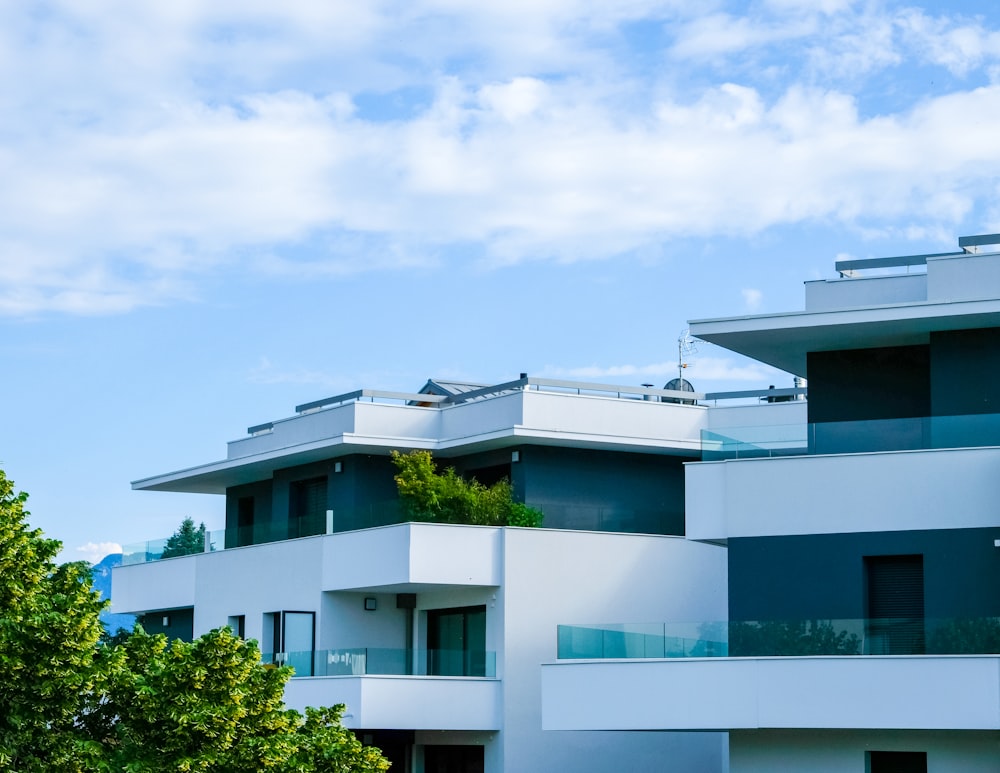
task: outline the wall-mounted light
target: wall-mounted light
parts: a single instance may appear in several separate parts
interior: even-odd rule
[[[516,450],[511,452],[511,463],[520,463],[520,452]]]
[[[1000,539],[995,539],[994,542],[994,546],[998,548],[1000,548]]]
[[[334,464],[334,473],[342,473],[343,469],[343,466],[341,461],[336,461]]]
[[[377,599],[374,597],[364,597],[364,607],[365,611],[376,611],[377,607]]]
[[[169,615],[164,615],[162,618],[162,625],[167,628],[170,624],[170,619]]]

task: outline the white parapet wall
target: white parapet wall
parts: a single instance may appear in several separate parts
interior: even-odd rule
[[[725,730],[779,728],[796,729],[1000,730],[1000,656],[848,656],[836,657],[715,658],[659,660],[562,661],[543,665],[543,725],[548,729],[630,729]]]
[[[969,448],[895,452],[804,456],[691,463],[685,467],[687,535],[693,539],[934,529],[946,522],[949,528],[980,528],[1000,525],[1000,513],[995,505],[1000,499],[1000,448]]]
[[[442,731],[455,730],[467,731],[498,730],[501,726],[501,683],[494,679],[468,679],[452,677],[363,676],[359,677],[320,677],[290,680],[285,691],[285,703],[290,708],[302,710],[307,706],[327,706],[342,704],[348,707],[343,724],[350,728],[399,728]]]

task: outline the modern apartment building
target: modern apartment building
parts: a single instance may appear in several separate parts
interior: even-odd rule
[[[493,386],[432,381],[414,394],[365,390],[297,406],[292,417],[250,427],[246,436],[229,444],[225,459],[135,482],[134,489],[217,494],[227,528],[207,535],[204,553],[163,558],[163,541],[127,548],[123,566],[114,571],[114,610],[139,614],[146,629],[186,639],[223,625],[259,642],[265,659],[294,665],[295,675],[285,690],[289,706],[346,704],[345,724],[387,753],[400,773],[669,770],[717,773],[725,763],[727,737],[721,732],[546,733],[542,730],[540,665],[557,656],[557,624],[567,620],[643,619],[721,619],[727,615],[727,554],[724,546],[685,539],[685,463],[701,457],[701,431],[709,426],[710,409],[687,392],[522,378]],[[486,484],[507,477],[517,498],[544,511],[544,528],[502,528],[407,522],[398,500],[390,451],[429,449],[439,461]]]
[[[741,409],[711,407],[703,430],[700,460],[685,462],[686,539],[727,549],[728,614],[724,619],[667,617],[653,624],[649,617],[561,618],[558,659],[543,666],[543,724],[552,737],[578,730],[721,731],[729,738],[728,767],[734,773],[917,773],[1000,771],[1000,252],[1000,235],[963,237],[956,253],[839,262],[839,278],[805,283],[805,311],[694,321],[690,332],[699,338],[808,379],[808,401],[765,402]],[[742,409],[744,422],[727,418]]]

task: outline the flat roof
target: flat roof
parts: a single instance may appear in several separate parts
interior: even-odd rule
[[[806,356],[808,352],[891,346],[926,344],[932,332],[991,327],[1000,327],[1000,299],[986,300],[908,303],[858,309],[792,312],[776,314],[696,320],[690,322],[690,332],[693,336],[799,376],[806,376]]]

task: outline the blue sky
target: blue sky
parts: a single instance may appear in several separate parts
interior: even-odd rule
[[[961,234],[1000,232],[1000,13],[993,2],[906,3],[839,0],[768,0],[750,3],[559,0],[356,2],[45,0],[0,6],[0,246],[1,466],[31,497],[32,522],[65,543],[64,559],[99,558],[114,544],[168,535],[186,514],[220,528],[221,498],[130,492],[128,481],[219,459],[247,426],[292,414],[293,405],[360,387],[413,390],[431,376],[494,382],[528,374],[634,384],[671,378],[677,339],[688,319],[801,309],[803,280],[832,276],[834,259],[952,250]],[[791,379],[702,345],[687,374],[698,389],[758,388]]]

